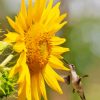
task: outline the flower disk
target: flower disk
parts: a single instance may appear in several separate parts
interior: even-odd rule
[[[70,50],[69,49],[58,46],[66,41],[64,40],[66,39],[58,37],[55,35],[57,31],[61,29],[66,23],[66,21],[62,22],[63,20],[66,16],[66,14],[64,14],[60,15],[60,9],[59,11],[60,2],[58,2],[54,7],[53,4],[53,0],[49,0],[48,2],[45,0],[35,0],[35,2],[33,6],[32,4],[32,0],[28,0],[28,6],[27,10],[25,4],[24,0],[22,0],[21,8],[19,13],[18,14],[15,18],[15,20],[14,22],[11,18],[7,17],[9,23],[14,30],[14,32],[10,32],[10,30],[7,35],[6,33],[6,38],[3,40],[13,45],[13,49],[17,52],[20,53],[20,57],[18,59],[17,63],[12,68],[10,72],[10,77],[12,77],[17,73],[19,73],[19,77],[18,82],[19,86],[18,95],[18,99],[21,100],[25,100],[27,97],[27,100],[40,100],[41,98],[41,96],[43,96],[45,100],[47,100],[46,90],[45,86],[45,82],[53,89],[61,94],[62,94],[62,91],[58,83],[58,81],[64,82],[63,78],[57,74],[54,70],[54,69],[67,70],[65,71],[70,70],[64,66],[64,64],[58,59],[62,59],[64,58],[60,55],[63,53]]]

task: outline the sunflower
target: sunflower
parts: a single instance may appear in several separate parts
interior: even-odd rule
[[[18,99],[21,100],[25,100],[27,97],[27,100],[40,100],[41,96],[43,96],[45,100],[47,100],[46,90],[45,85],[45,83],[47,83],[49,87],[58,92],[61,94],[63,93],[58,83],[58,81],[64,82],[64,79],[54,71],[54,69],[67,70],[65,71],[70,70],[64,66],[64,64],[59,60],[64,58],[60,55],[63,53],[70,50],[68,49],[70,48],[65,48],[58,46],[66,41],[65,40],[64,38],[61,38],[55,35],[57,31],[61,29],[66,23],[66,21],[62,22],[63,20],[66,16],[66,14],[60,14],[59,5],[60,7],[60,2],[58,2],[54,7],[53,4],[53,0],[49,0],[47,3],[47,0],[35,0],[35,2],[33,6],[32,4],[32,0],[28,0],[28,7],[26,10],[25,2],[26,1],[22,0],[20,12],[18,14],[15,18],[15,20],[14,22],[11,18],[7,17],[9,23],[14,30],[13,32],[9,31],[8,30],[8,34],[6,34],[6,38],[3,40],[13,45],[13,49],[20,54],[20,55],[15,66],[13,66],[10,72],[10,77],[12,77],[17,73],[19,73],[18,84],[19,84],[18,95]]]

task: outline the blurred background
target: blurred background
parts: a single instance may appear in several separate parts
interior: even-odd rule
[[[60,31],[58,35],[67,39],[67,41],[63,46],[69,47],[70,48],[70,52],[64,54],[65,59],[69,62],[74,64],[79,75],[81,76],[87,74],[89,75],[89,77],[82,80],[83,82],[84,89],[87,100],[99,100],[100,98],[100,0],[55,0],[55,4],[57,1],[61,1],[61,8],[60,8],[62,13],[66,12],[68,13],[68,17],[66,19],[68,22],[68,24]],[[0,0],[0,27],[4,29],[5,30],[10,27],[9,26],[8,23],[6,19],[6,16],[9,16],[13,18],[16,15],[20,8],[20,4],[21,0]],[[54,92],[50,89],[48,89],[48,92],[49,100],[80,100],[80,97],[76,94],[78,93],[73,94],[71,85],[61,84],[63,89],[64,93],[63,95],[60,95]],[[27,0],[25,0],[26,2],[27,5]]]

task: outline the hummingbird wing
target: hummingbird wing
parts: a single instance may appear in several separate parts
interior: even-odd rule
[[[80,76],[77,82],[78,86],[80,83],[82,78],[88,77],[88,75],[85,75],[81,77]]]
[[[80,85],[81,79],[80,77],[77,81],[77,84]]]
[[[65,82],[69,85],[70,83],[70,75],[66,76],[68,77],[64,77]]]
[[[88,77],[88,75],[83,75],[82,78]]]

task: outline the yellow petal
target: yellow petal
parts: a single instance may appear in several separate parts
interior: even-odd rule
[[[61,38],[59,37],[55,36],[51,38],[51,45],[59,45],[65,42],[67,40],[65,38]]]
[[[54,0],[49,0],[49,2],[47,8],[45,8],[41,17],[41,22],[44,22],[47,18],[48,15],[51,10],[53,3]]]
[[[26,73],[26,96],[27,100],[31,100],[31,85],[30,80],[31,82],[30,78],[30,74],[27,64],[24,65],[26,71],[25,75]]]
[[[60,55],[65,52],[69,51],[69,48],[66,48],[58,46],[53,46],[52,49],[52,54],[55,55]]]
[[[47,65],[45,69],[42,74],[43,74],[43,76],[46,82],[50,87],[56,91],[61,94],[63,93],[58,83],[56,78],[54,77],[56,76],[53,76],[51,71],[49,70],[48,65]]]
[[[24,91],[24,94],[26,94],[26,81],[24,76],[22,81],[24,82],[20,82],[18,81],[19,88],[18,91],[18,96],[22,97],[21,96],[21,95]],[[21,79],[21,78],[20,77],[20,79]],[[24,86],[24,87],[23,88],[23,86]],[[26,96],[25,95],[25,97],[26,97]]]
[[[25,100],[26,98],[26,81],[24,79],[23,83],[19,84],[18,93],[18,100]]]
[[[54,0],[49,0],[48,7],[47,5],[47,9],[49,12],[51,8],[52,8]]]
[[[21,26],[26,32],[27,27],[26,22],[25,23],[27,16],[27,12],[25,4],[25,2],[26,1],[22,0],[21,7],[21,9],[18,15],[18,17],[16,21],[17,24],[18,22],[19,26]]]
[[[20,58],[19,58],[17,63],[18,63],[20,67],[19,76],[18,83],[23,83],[24,80],[26,75],[26,70],[27,72],[26,67],[27,67],[26,64],[26,53],[24,52],[22,52],[20,56]]]
[[[52,67],[56,69],[59,69],[68,71],[69,69],[66,67],[64,65],[58,58],[52,55],[51,54],[49,61],[49,65]]]
[[[24,30],[22,26],[21,28],[21,25],[19,21],[19,15],[18,18],[16,15],[15,17],[15,22],[16,22],[15,26],[15,30],[22,35],[24,35]]]
[[[55,30],[57,30],[54,32],[56,32],[62,28],[66,23],[67,25],[67,21],[64,21],[64,22],[58,25]]]
[[[36,0],[35,4],[34,5],[34,14],[35,22],[39,21],[41,17],[46,4],[46,0]],[[37,14],[37,12],[38,12],[38,13]]]
[[[7,37],[3,40],[10,43],[12,42],[16,42],[16,41],[19,36],[20,35],[14,32],[8,32],[10,33],[4,35]]]
[[[67,15],[66,13],[64,14],[63,14],[60,16],[59,17],[57,20],[58,23],[61,23]]]
[[[17,22],[15,23],[18,23],[21,28],[26,32],[27,32],[27,25],[26,20],[22,14],[23,13],[19,13],[18,18],[16,20]]]
[[[51,10],[51,11],[50,10],[46,21],[46,20],[45,25],[49,25],[53,21],[54,23],[55,19],[57,19],[60,14],[60,10],[59,10],[60,2],[57,3]],[[56,12],[54,13],[54,12]],[[55,13],[57,13],[55,14]]]
[[[21,68],[21,63],[23,65],[26,61],[26,54],[27,53],[23,52],[20,54],[20,56],[15,66],[13,67],[12,68],[10,72],[9,77],[13,77],[15,74],[19,72]]]
[[[34,21],[34,16],[32,15],[34,15],[32,3],[32,0],[28,0],[28,10],[27,23],[27,24],[29,28],[32,24],[33,19]]]
[[[37,0],[37,2],[35,3],[39,4],[39,7],[37,8],[39,13],[36,13],[40,15],[36,15],[41,18],[41,16],[46,5],[46,0]]]
[[[52,76],[53,76],[58,80],[62,82],[64,82],[64,79],[53,70],[50,65],[47,65],[48,69]]]
[[[16,24],[11,18],[7,17],[9,23],[13,29],[17,32],[21,34],[25,33],[24,32],[20,26],[18,25],[20,24]]]
[[[21,54],[17,62],[18,65],[20,65],[19,76],[19,78],[17,82],[19,86],[18,95],[18,97],[19,95],[18,100],[25,100],[26,97],[28,99],[26,100],[31,100],[31,90],[30,85],[31,87],[30,82],[30,78],[28,66],[26,64],[26,53],[25,52],[21,53]],[[23,96],[24,96],[24,97],[23,98]]]
[[[41,97],[40,95],[39,84],[39,77],[36,75],[32,75],[31,78],[31,86],[32,96],[32,100],[40,100],[40,96]]]
[[[19,65],[22,65],[26,63],[26,52],[23,51],[20,55],[20,57],[17,62],[18,62]]]
[[[19,75],[18,84],[24,83],[22,82],[26,79],[25,78],[26,71],[24,67],[26,66],[22,65],[24,66],[19,66],[21,67],[20,70]]]
[[[58,23],[52,23],[52,25],[50,25],[46,26],[48,31],[53,32],[53,34],[54,34],[62,28],[67,22],[68,21],[64,21],[64,22],[60,24]]]
[[[13,66],[10,72],[9,77],[13,77],[15,74],[19,72],[20,68],[21,67],[17,64],[14,66]]]
[[[40,85],[39,83],[41,94],[43,95],[44,99],[45,100],[47,100],[47,97],[45,84],[43,77],[41,74],[41,72],[39,76],[40,80],[39,78],[40,83],[39,81]]]
[[[50,21],[49,25],[47,25],[45,26],[47,31],[50,32],[49,35],[51,33],[56,34],[56,32],[60,30],[67,22],[66,20],[65,22],[64,22],[60,24],[55,22],[56,23],[51,23]],[[45,24],[44,23],[44,25],[45,25]]]
[[[26,1],[22,0],[21,7],[21,12],[25,19],[27,16],[27,12],[25,4],[25,2]]]
[[[23,50],[26,51],[26,48],[24,42],[19,42],[15,43],[15,45],[13,47],[13,48],[16,52],[20,52],[19,53],[23,51]]]
[[[7,19],[12,28],[15,29],[16,25],[14,21],[9,17],[7,17]]]
[[[63,55],[62,57],[61,54],[55,54],[53,53],[51,54],[55,56],[59,59],[63,59]]]

